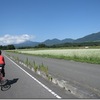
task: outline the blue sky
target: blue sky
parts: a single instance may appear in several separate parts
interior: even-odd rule
[[[46,40],[46,39],[50,39],[57,38],[63,40],[61,39],[69,38],[76,39],[87,35],[93,33],[99,32],[100,30],[100,0],[0,0],[0,44],[20,43],[21,42],[28,40],[36,41],[38,42],[42,42]]]

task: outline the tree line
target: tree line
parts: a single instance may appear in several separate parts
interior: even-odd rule
[[[24,47],[20,47],[16,49],[21,49],[34,48],[55,48],[68,47],[78,47],[91,46],[100,46],[100,42],[83,42],[81,43],[66,43],[53,45],[49,46],[45,44],[40,44],[34,47],[28,47],[30,46]],[[4,46],[0,45],[0,50],[12,50],[17,48],[13,45],[8,45]]]
[[[15,49],[15,46],[14,45],[10,45],[4,46],[0,45],[0,50],[11,50]]]
[[[38,46],[32,47],[20,47],[19,49],[33,48],[55,48],[68,47],[79,47],[92,46],[100,46],[100,42],[83,42],[81,43],[66,43],[53,45],[49,46],[45,44],[39,44]]]
[[[100,46],[100,42],[83,42],[79,43],[67,43],[55,45],[57,47],[77,47],[90,46]]]

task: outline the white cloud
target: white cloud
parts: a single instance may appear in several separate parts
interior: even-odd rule
[[[12,35],[14,36],[7,34],[2,37],[0,37],[0,45],[5,45],[12,44],[16,44],[24,42],[33,38],[34,37],[27,34],[19,35]]]

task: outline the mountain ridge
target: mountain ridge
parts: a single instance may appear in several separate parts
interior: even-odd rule
[[[98,33],[93,33],[77,39],[66,38],[61,40],[56,38],[52,39],[48,39],[42,42],[36,42],[30,41],[26,41],[22,43],[18,44],[14,44],[15,47],[26,47],[26,46],[30,47],[34,47],[39,45],[40,44],[44,44],[48,46],[59,44],[66,43],[76,43],[87,42],[91,42],[100,41],[100,32],[96,32]]]
[[[92,42],[96,41],[100,41],[100,32],[96,32],[98,33],[93,33],[85,36],[81,38],[76,39],[74,42],[91,42],[92,40]]]

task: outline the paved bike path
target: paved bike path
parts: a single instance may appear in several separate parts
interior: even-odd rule
[[[69,93],[69,95],[67,92],[67,94],[60,88],[56,86],[52,83],[49,82],[38,76],[34,73],[26,68],[22,67],[21,67],[7,57],[5,55],[5,60],[6,64],[5,66],[6,78],[10,81],[11,87],[11,88],[6,91],[0,91],[0,98],[2,99],[9,98],[7,99],[18,98],[16,99],[21,98],[39,98],[37,99],[41,98],[43,99],[47,98],[45,99],[60,98],[75,98],[75,96],[73,96],[73,95]],[[57,91],[58,93],[58,94],[56,93]],[[35,78],[36,77],[38,78]]]
[[[9,53],[11,56],[15,56],[24,61],[25,61],[27,57],[31,63],[32,62],[35,61],[38,65],[42,63],[46,66],[48,66],[49,72],[49,73],[55,77],[59,78],[60,79],[67,80],[71,81],[75,83],[78,83],[84,87],[88,88],[92,88],[90,89],[96,92],[95,93],[100,95],[100,65],[96,64],[92,64],[84,63],[77,62],[64,60],[61,60],[49,58],[45,58],[28,55],[21,54]]]

